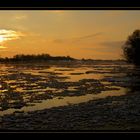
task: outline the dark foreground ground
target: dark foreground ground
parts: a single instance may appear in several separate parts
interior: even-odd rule
[[[27,114],[20,113],[14,114],[10,116],[6,116],[1,119],[1,126],[2,130],[56,130],[94,130],[140,130],[140,94],[139,92],[135,92],[135,93],[117,97],[107,97],[106,99],[102,99],[94,101],[90,101],[86,103],[82,103],[78,105],[72,105],[63,107],[59,107],[55,108],[32,112],[31,112]]]

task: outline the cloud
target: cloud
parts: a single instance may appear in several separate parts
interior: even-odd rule
[[[51,10],[48,12],[57,13],[64,13],[66,11],[62,10]]]
[[[62,43],[67,40],[60,39],[56,39],[52,41],[55,43]]]
[[[93,44],[93,46],[91,47],[84,47],[82,48],[83,50],[96,51],[108,53],[106,52],[112,52],[112,53],[116,52],[116,53],[122,49],[122,44],[123,46],[124,41],[104,41],[106,42],[101,42],[97,44]]]
[[[6,49],[8,47],[2,46],[0,44],[0,49]]]
[[[101,42],[100,45],[111,47],[121,47],[123,45],[124,41],[107,41],[105,42]]]
[[[28,17],[25,15],[17,15],[16,14],[15,19],[20,20],[26,19]]]
[[[75,42],[82,41],[88,39],[93,38],[97,36],[102,35],[102,32],[97,32],[99,33],[91,34],[87,35],[78,37],[70,38],[60,39],[56,39],[52,41],[55,43],[64,43],[67,42],[65,43],[71,42]]]
[[[86,39],[98,36],[102,34],[102,32],[98,32],[98,33],[88,35],[75,38],[72,39],[79,40]]]
[[[2,29],[0,29],[0,43],[2,43],[6,41],[18,39],[22,36],[24,36],[24,34],[23,33],[12,30]]]

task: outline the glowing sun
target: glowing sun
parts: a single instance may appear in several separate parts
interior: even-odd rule
[[[6,39],[2,36],[0,36],[0,43],[4,42],[5,40]]]

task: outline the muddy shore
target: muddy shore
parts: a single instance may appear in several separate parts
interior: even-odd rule
[[[59,107],[37,111],[26,113],[22,113],[18,112],[11,115],[7,115],[1,118],[1,130],[63,130],[97,130],[139,130],[140,128],[140,105],[139,100],[140,102],[140,96],[139,92],[134,92],[136,93],[129,93],[129,94],[117,97],[108,97],[104,99],[100,99],[95,101],[90,101],[86,103],[76,104],[78,105],[72,105],[61,107]]]

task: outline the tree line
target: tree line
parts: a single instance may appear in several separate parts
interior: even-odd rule
[[[23,54],[20,54],[16,55],[11,58],[6,57],[4,58],[0,58],[0,62],[24,62],[25,61],[26,62],[41,61],[56,60],[63,60],[70,61],[75,60],[75,59],[69,56],[52,56],[48,54],[42,54],[34,55],[36,54],[28,55]]]

